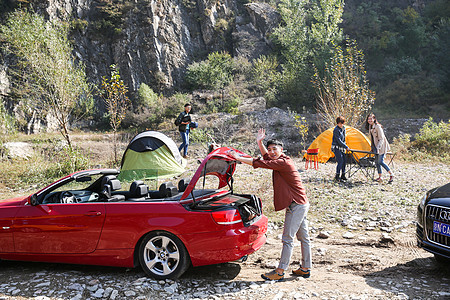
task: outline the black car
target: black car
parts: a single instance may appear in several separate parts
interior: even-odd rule
[[[437,261],[448,264],[450,263],[450,183],[445,185],[428,191],[419,204],[417,212],[417,222],[416,233],[418,246],[429,252],[433,253]]]

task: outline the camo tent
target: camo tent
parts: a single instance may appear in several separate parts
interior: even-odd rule
[[[142,179],[153,179],[166,178],[176,176],[184,172],[186,164],[186,160],[182,158],[176,145],[172,139],[162,133],[154,131],[146,131],[135,136],[128,145],[124,153],[122,160],[120,173],[117,179],[124,181],[132,181]]]

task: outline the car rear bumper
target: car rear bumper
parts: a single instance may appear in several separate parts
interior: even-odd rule
[[[262,247],[266,240],[267,225],[268,221],[267,217],[263,215],[258,221],[247,227],[240,223],[240,226],[235,226],[231,228],[227,227],[224,231],[187,234],[182,236],[188,246],[188,250],[191,260],[193,266],[198,266],[222,263],[239,260],[244,256],[253,253]]]

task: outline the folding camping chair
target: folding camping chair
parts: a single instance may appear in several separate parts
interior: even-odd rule
[[[376,165],[375,161],[377,157],[375,152],[367,151],[362,150],[348,149],[347,154],[347,161],[348,167],[346,173],[348,178],[352,177],[356,172],[361,171],[365,175],[367,179],[372,180],[374,179],[376,172]],[[395,156],[395,153],[388,152],[385,156],[389,155],[391,157],[387,163],[388,166],[393,166],[393,160]]]
[[[376,153],[369,151],[350,149],[348,149],[347,154],[347,163],[348,167],[346,173],[347,177],[350,178],[354,175],[359,171],[363,173],[367,179],[373,179],[376,170],[375,157]]]

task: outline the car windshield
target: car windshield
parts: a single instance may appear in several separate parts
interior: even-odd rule
[[[97,201],[99,198],[99,191],[94,190],[96,186],[100,186],[96,183],[102,178],[103,174],[98,174],[90,176],[77,177],[76,180],[70,179],[57,185],[56,188],[51,189],[47,190],[44,194],[40,195],[38,199],[39,203],[44,204],[74,203],[82,202],[86,202]]]
[[[76,180],[72,180],[69,182],[60,186],[52,191],[52,192],[56,192],[72,190],[84,190],[89,189],[91,185],[104,175],[102,174],[96,174],[98,175],[93,175],[88,177],[86,176],[81,179],[79,178]]]

